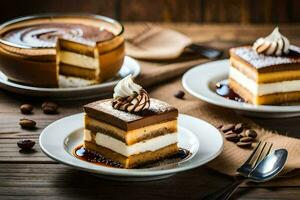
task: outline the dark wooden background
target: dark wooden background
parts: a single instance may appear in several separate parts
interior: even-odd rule
[[[137,21],[170,22],[190,22],[213,23],[239,23],[243,24],[256,23],[300,23],[300,0],[6,0],[1,1],[0,12],[0,21],[2,21],[19,16],[38,13],[51,12],[81,12],[105,15],[123,21]]]

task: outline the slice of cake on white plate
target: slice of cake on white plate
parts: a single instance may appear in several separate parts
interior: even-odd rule
[[[230,49],[230,62],[231,64],[229,76],[229,84],[230,88],[247,102],[258,105],[267,104],[283,104],[293,102],[300,102],[300,48],[290,44],[287,38],[280,34],[277,27],[270,35],[265,38],[260,38],[255,42],[253,46],[243,46]]]
[[[177,145],[178,141],[177,130],[177,124],[178,110],[166,103],[159,100],[150,98],[147,92],[140,86],[136,84],[132,81],[131,76],[128,76],[119,82],[114,91],[114,98],[98,101],[88,104],[84,108],[85,112],[84,147],[89,150],[97,152],[105,157],[117,162],[124,168],[133,168],[166,158],[178,153],[179,149]]]

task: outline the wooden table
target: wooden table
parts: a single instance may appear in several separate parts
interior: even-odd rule
[[[89,101],[73,102],[59,102],[60,106],[60,114],[56,115],[46,115],[42,113],[40,107],[42,100],[33,99],[20,96],[0,90],[0,199],[97,199],[141,199],[145,200],[162,199],[199,199],[205,195],[218,189],[231,182],[232,178],[226,176],[218,173],[204,166],[196,169],[185,172],[164,180],[145,182],[118,182],[103,180],[55,162],[44,155],[41,151],[38,144],[35,146],[35,152],[29,153],[25,153],[19,152],[16,142],[21,139],[33,139],[38,143],[38,138],[41,131],[50,123],[60,118],[82,111],[81,106]],[[213,25],[183,24],[162,24],[165,26],[172,27],[189,35],[196,41],[202,42],[204,44],[224,49],[241,44],[250,44],[259,36],[263,36],[271,30],[273,26],[264,25],[256,26],[225,25],[221,26]],[[244,187],[240,188],[234,198],[243,199],[299,199],[300,191],[300,185],[291,187],[290,182],[285,180],[287,187],[267,187],[263,188],[257,185]],[[299,126],[300,118],[292,118],[290,119],[255,119],[258,123],[267,128],[287,132],[295,137],[299,137]],[[25,116],[19,113],[19,105],[28,102],[32,103],[35,107],[34,114],[29,117],[37,121],[39,128],[35,131],[27,131],[20,128],[18,124],[19,119]],[[285,25],[280,27],[293,43],[300,45],[300,25],[295,25],[291,26]],[[140,24],[125,24],[128,30],[137,28]],[[300,176],[295,178],[299,180]]]

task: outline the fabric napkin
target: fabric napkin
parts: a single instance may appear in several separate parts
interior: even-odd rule
[[[131,31],[130,33],[125,33],[125,38],[127,39],[126,46],[126,51],[127,55],[131,56],[138,59],[155,60],[168,60],[178,58],[182,54],[184,50],[188,45],[192,44],[192,40],[185,35],[181,33],[171,29],[148,25],[148,26],[141,27],[135,33]]]

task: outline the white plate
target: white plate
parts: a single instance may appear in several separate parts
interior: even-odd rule
[[[139,169],[121,169],[102,166],[83,161],[73,156],[72,152],[74,148],[83,143],[83,113],[74,115],[70,116],[54,122],[44,129],[40,136],[39,141],[40,146],[44,153],[54,160],[80,170],[89,172],[93,175],[96,175],[107,179],[131,181],[137,181],[152,180],[164,178],[176,173],[191,169],[205,164],[213,159],[221,153],[223,146],[223,140],[222,136],[218,130],[210,124],[202,120],[186,115],[180,114],[178,119],[179,127],[179,146],[190,151],[193,155],[179,162],[168,164],[158,167]]]
[[[211,62],[197,66],[191,69],[184,74],[182,81],[183,86],[189,93],[198,98],[209,103],[219,106],[233,109],[239,113],[250,116],[261,117],[274,118],[289,117],[300,116],[300,105],[271,106],[273,105],[255,105],[247,103],[239,102],[222,97],[215,93],[215,86],[218,81],[224,80],[228,78],[229,68],[230,65],[229,60],[220,60]]]
[[[86,99],[96,97],[100,97],[106,95],[112,91],[114,86],[117,84],[118,80],[130,74],[134,77],[138,76],[140,72],[140,66],[138,62],[134,59],[130,57],[126,56],[124,60],[124,63],[119,73],[113,80],[105,82],[101,84],[80,87],[60,88],[43,88],[39,87],[27,86],[17,83],[8,80],[6,76],[0,71],[0,87],[11,92],[18,93],[24,95],[32,96],[37,97],[46,97],[54,99],[74,100],[75,99]]]

